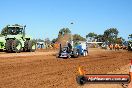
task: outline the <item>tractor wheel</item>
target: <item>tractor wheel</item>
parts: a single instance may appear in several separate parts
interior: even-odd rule
[[[84,57],[88,55],[88,52],[85,50],[84,49],[83,55]]]
[[[29,51],[28,47],[29,41],[27,39],[24,43],[24,50],[22,51],[28,52]]]
[[[12,52],[12,44],[13,40],[11,39],[10,39],[6,41],[5,47],[7,52],[10,53]]]
[[[131,47],[129,45],[128,47],[128,51],[131,51]]]
[[[34,52],[36,49],[36,43],[33,41],[29,41],[28,44],[28,49],[30,52]]]
[[[77,75],[76,80],[79,85],[84,85],[86,82],[86,78],[83,76],[78,76]]]
[[[88,56],[88,51],[86,51],[86,56]]]
[[[78,58],[79,54],[78,50],[76,49],[74,49],[73,52],[73,56],[74,58]]]
[[[12,51],[18,53],[20,53],[22,48],[22,43],[18,40],[13,40],[12,43]]]
[[[83,51],[83,55],[85,58],[86,54],[86,51]]]

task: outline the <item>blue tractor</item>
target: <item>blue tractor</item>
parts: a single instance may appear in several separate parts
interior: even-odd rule
[[[77,58],[82,55],[85,56],[89,55],[88,54],[88,48],[86,43],[81,43],[77,45],[73,46],[73,43],[67,43],[67,45],[63,47],[62,47],[61,43],[60,46],[59,53],[57,54],[57,58],[69,58],[74,57],[72,58]]]
[[[80,57],[81,55],[86,56],[88,55],[88,46],[87,42],[80,42],[79,44],[75,46],[78,50],[79,52]]]

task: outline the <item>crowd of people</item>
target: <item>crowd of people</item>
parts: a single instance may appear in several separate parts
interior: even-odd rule
[[[127,49],[127,46],[118,44],[111,44],[108,46],[110,50],[114,50],[125,49],[123,50]]]

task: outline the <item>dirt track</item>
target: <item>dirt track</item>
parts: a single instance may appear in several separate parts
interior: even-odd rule
[[[123,51],[108,51],[97,49],[91,49],[89,52],[89,56],[85,57],[82,57],[74,59],[64,59],[66,60],[60,59],[56,59],[54,55],[53,57],[54,52],[50,52],[51,55],[47,54],[43,54],[46,52],[38,52],[32,55],[25,55],[25,53],[23,53],[19,56],[18,56],[15,54],[0,54],[0,88],[75,88],[79,87],[76,82],[75,80],[77,73],[78,75],[77,68],[80,66],[84,66],[88,73],[94,73],[104,74],[118,70],[120,70],[120,67],[123,66],[128,65],[130,61],[129,60],[131,57],[132,59],[132,54],[131,52]]]

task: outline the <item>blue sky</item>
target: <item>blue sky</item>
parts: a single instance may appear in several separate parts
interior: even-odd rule
[[[1,0],[0,3],[0,31],[5,25],[9,24],[13,24],[18,23],[18,24],[27,25],[27,29],[26,32],[34,38],[39,38],[44,39],[48,37],[51,39],[56,38],[58,34],[58,32],[61,28],[66,27],[70,28],[73,34],[77,33],[84,37],[90,32],[94,32],[98,34],[103,34],[104,30],[113,27],[118,29],[120,33],[119,32],[119,36],[121,36],[126,39],[127,39],[128,35],[132,33],[132,0]],[[74,24],[72,25],[69,23],[73,22]]]

